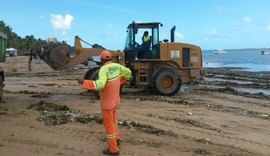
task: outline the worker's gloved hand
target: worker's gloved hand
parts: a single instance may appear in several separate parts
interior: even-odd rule
[[[83,84],[84,83],[84,79],[82,78],[77,78],[78,85],[79,84]]]

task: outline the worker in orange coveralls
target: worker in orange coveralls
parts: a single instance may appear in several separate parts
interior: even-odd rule
[[[98,78],[97,80],[85,80],[79,77],[77,80],[79,84],[83,84],[83,88],[90,90],[99,90],[100,96],[101,110],[103,122],[105,128],[107,141],[109,148],[102,151],[104,155],[118,155],[120,154],[118,146],[121,142],[117,126],[116,115],[116,108],[120,101],[120,85],[124,83],[129,79],[131,75],[131,70],[117,63],[112,63],[112,55],[110,51],[105,50],[100,53],[100,55],[102,66],[99,71]]]

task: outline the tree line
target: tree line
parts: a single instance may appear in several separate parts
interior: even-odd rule
[[[28,35],[23,38],[19,36],[14,32],[13,32],[11,27],[7,25],[6,25],[4,21],[0,20],[0,32],[1,32],[7,35],[7,47],[10,48],[14,48],[18,50],[18,55],[20,55],[24,52],[30,52],[32,47],[39,42],[42,42],[43,40],[39,38],[40,39],[36,39],[33,35]],[[67,43],[64,41],[60,42],[63,43]]]

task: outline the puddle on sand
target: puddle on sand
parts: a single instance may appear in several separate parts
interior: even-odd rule
[[[219,78],[203,78],[207,81],[212,82],[216,81],[221,82],[229,82],[236,83],[241,85],[250,84],[254,84],[254,82],[247,81],[235,80],[230,80]]]
[[[236,87],[226,86],[229,87],[241,93],[257,94],[260,94],[261,93],[265,95],[270,95],[270,90],[268,89],[264,89],[248,88],[240,87]],[[211,89],[221,89],[225,87],[213,85],[200,85],[196,88],[200,89],[201,87],[202,91],[204,87],[205,89],[205,87]]]
[[[240,87],[242,88],[235,87],[231,87],[234,89],[240,92],[243,92],[253,94],[263,93],[265,95],[270,95],[270,90],[264,89],[260,89],[248,88],[244,88]]]
[[[27,85],[34,84],[34,81],[22,80],[8,80],[10,81],[6,81],[5,84],[10,84],[23,85]]]
[[[72,95],[60,94],[56,94],[49,96],[50,99],[57,100],[67,99],[71,99],[70,95],[71,96]]]
[[[181,94],[185,94],[189,93],[194,89],[191,87],[186,85],[182,85],[179,91]]]

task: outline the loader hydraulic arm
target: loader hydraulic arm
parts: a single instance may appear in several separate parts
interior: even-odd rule
[[[45,42],[40,43],[36,45],[33,49],[34,54],[35,53],[51,67],[55,70],[62,70],[70,68],[74,66],[82,63],[86,61],[92,56],[99,56],[100,52],[104,50],[104,48],[100,46],[93,45],[89,44],[93,47],[91,48],[86,48],[82,47],[81,42],[81,41],[85,42],[77,36],[75,36],[75,38],[74,49],[69,47],[67,44],[54,43],[50,42],[49,43]],[[123,52],[116,51],[112,51],[110,50],[112,53],[113,58],[118,60],[115,62],[119,62],[120,55],[121,56],[123,56]],[[75,53],[75,56],[70,56],[70,54],[72,54]]]
[[[75,36],[75,44],[74,42],[75,47],[74,48],[77,55],[84,55],[88,56],[88,58],[92,56],[99,56],[100,52],[104,50],[105,48],[99,45],[95,44],[93,44],[93,45],[85,41],[80,38],[78,37],[80,36]],[[112,56],[115,57],[117,57],[122,56],[123,52],[117,51],[108,50],[112,52]],[[93,47],[91,48],[83,48],[81,44],[81,41],[91,46]]]

